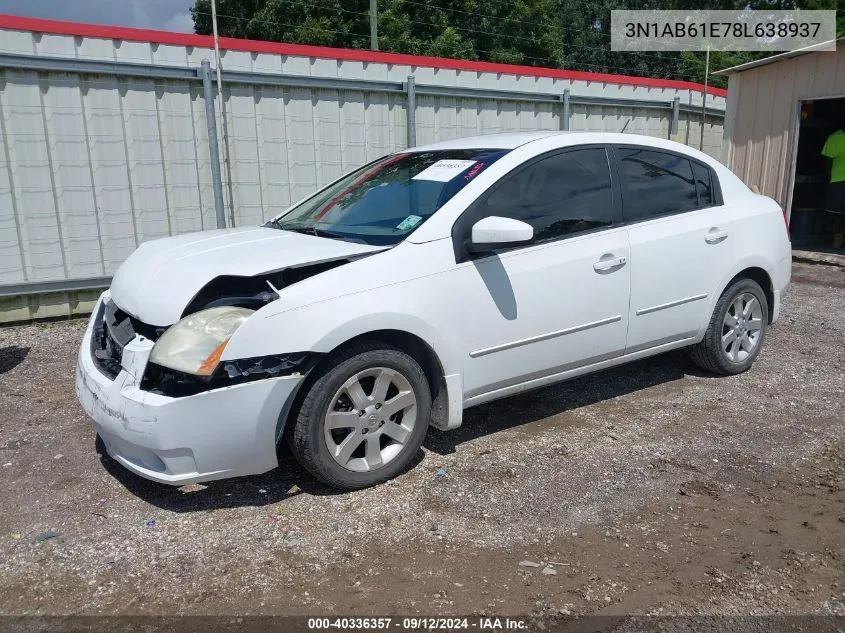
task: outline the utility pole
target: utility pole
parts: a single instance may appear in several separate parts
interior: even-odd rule
[[[705,78],[704,83],[704,91],[702,97],[702,105],[700,129],[700,135],[699,150],[703,151],[704,132],[706,116],[706,107],[707,93],[709,74],[710,48],[709,43],[706,50]]]
[[[223,161],[225,166],[227,187],[229,203],[230,226],[235,227],[235,215],[231,177],[231,171],[228,141],[227,119],[223,91],[221,68],[221,59],[219,49],[218,27],[217,23],[216,4],[216,0],[211,0],[213,36],[215,59],[216,79],[221,120],[223,156]]]
[[[201,75],[202,79],[209,145],[209,153],[211,165],[213,196],[218,230],[226,227],[226,220],[223,196],[219,149],[212,82],[210,64],[208,60],[203,59],[201,63]]]
[[[369,12],[370,22],[370,30],[371,50],[378,51],[378,13],[377,0],[370,0],[370,8]]]

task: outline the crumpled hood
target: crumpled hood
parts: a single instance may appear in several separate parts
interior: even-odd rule
[[[118,269],[111,284],[111,296],[119,307],[147,324],[161,326],[171,325],[179,319],[186,306],[202,287],[214,278],[223,275],[251,276],[287,268],[330,261],[380,251],[386,248],[295,233],[264,227],[225,229],[186,234],[143,243]]]

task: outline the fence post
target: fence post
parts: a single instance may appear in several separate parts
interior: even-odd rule
[[[216,122],[213,87],[210,63],[207,59],[201,61],[201,74],[206,115],[211,168],[212,182],[214,203],[218,228],[226,228],[226,222],[224,205],[218,140]]]
[[[415,92],[415,76],[412,74],[408,76],[405,86],[407,97],[407,143],[409,148],[416,146],[415,111],[416,107]]]
[[[679,123],[680,101],[680,97],[676,96],[672,102],[672,116],[669,133],[669,139],[671,140],[673,136],[678,134]]]
[[[564,90],[562,97],[563,107],[563,111],[560,125],[560,129],[567,132],[570,128],[570,89],[568,88]]]

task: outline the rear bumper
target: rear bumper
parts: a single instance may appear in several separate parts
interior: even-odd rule
[[[777,265],[775,273],[772,282],[774,299],[772,309],[772,317],[771,322],[774,324],[778,319],[780,315],[782,297],[788,288],[791,280],[792,264],[792,255],[791,248],[789,248]]]
[[[82,341],[76,372],[76,392],[82,406],[90,417],[109,454],[126,468],[141,476],[158,482],[176,485],[265,472],[277,466],[276,447],[277,435],[290,403],[302,380],[300,375],[272,378],[209,391],[188,397],[172,398],[141,390],[139,386],[153,343],[138,336],[125,347],[120,371],[113,381],[98,369],[91,357],[91,339],[94,322],[101,303],[109,294],[105,292],[95,309]]]

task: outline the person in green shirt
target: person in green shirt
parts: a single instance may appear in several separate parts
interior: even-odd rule
[[[835,221],[833,246],[840,249],[843,245],[842,219],[845,214],[845,130],[839,129],[829,136],[822,150],[822,155],[832,160],[830,182],[827,193],[826,210],[834,215]]]

